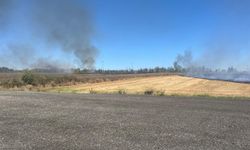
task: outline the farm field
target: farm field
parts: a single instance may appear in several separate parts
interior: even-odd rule
[[[131,94],[135,94],[170,95],[176,95],[199,96],[213,96],[246,97],[250,97],[250,84],[242,83],[237,83],[224,81],[210,80],[188,77],[176,75],[172,75],[168,76],[158,76],[140,77],[136,77],[127,79],[123,79],[114,81],[110,81],[95,83],[87,83],[69,86],[64,86],[52,88],[46,88],[42,91],[69,93],[110,93]]]
[[[80,82],[95,82],[108,81],[112,81],[116,80],[132,78],[137,77],[142,77],[159,76],[163,76],[177,74],[175,73],[158,73],[132,74],[90,74],[92,73],[87,74],[83,74],[65,73],[32,73],[36,75],[47,76],[53,78],[59,78],[66,77],[74,79]],[[15,73],[0,73],[0,81],[3,81],[17,79],[21,79],[24,73],[22,72],[19,72]]]
[[[15,90],[21,90],[27,89],[27,86],[34,90],[40,91],[40,87],[48,87],[65,86],[76,85],[86,83],[97,83],[107,81],[113,81],[132,78],[139,77],[161,76],[172,75],[177,73],[148,73],[132,74],[134,73],[126,74],[109,74],[87,73],[82,74],[74,73],[52,73],[22,72],[16,72],[14,73],[0,73],[0,90],[4,90],[8,89]],[[26,81],[22,80],[25,75]],[[27,77],[28,79],[30,81],[27,81]]]

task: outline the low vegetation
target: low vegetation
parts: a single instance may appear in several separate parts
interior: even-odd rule
[[[89,93],[92,94],[96,94],[99,93],[91,88],[90,90],[89,88]]]
[[[156,90],[152,89],[148,89],[144,91],[144,95],[148,95],[161,96],[165,96],[166,95],[164,90]]]
[[[121,95],[126,94],[126,90],[122,89],[119,89],[118,92],[118,94],[123,94]]]
[[[38,80],[38,77],[37,77],[29,71],[26,71],[24,75],[23,74],[22,79],[23,83],[33,85],[35,85],[35,82],[40,80]]]
[[[19,88],[23,86],[25,84],[21,81],[16,79],[12,79],[10,80],[2,81],[0,84],[3,88],[9,88],[7,89],[12,88]]]
[[[164,90],[158,90],[160,91],[156,91],[155,94],[157,96],[165,96],[166,94]]]
[[[36,87],[41,87],[52,86],[52,87],[56,86],[69,85],[73,85],[77,82],[80,82],[80,80],[73,76],[61,76],[55,77],[42,74],[35,74],[30,71],[26,71],[21,77],[19,77],[11,79],[4,80],[0,80],[0,86],[4,88],[17,88],[28,85]]]
[[[157,73],[157,74],[111,74],[44,74],[40,73],[40,74],[28,71],[21,73],[0,73],[0,88],[3,89],[28,90],[37,91],[51,92],[70,93],[89,93],[93,94],[102,93],[133,94],[153,95],[158,96],[170,95],[173,96],[177,95],[186,96],[198,96],[207,97],[211,96],[230,97],[250,97],[250,84],[237,83],[231,82],[211,80],[201,79],[182,76],[178,75]]]
[[[113,82],[114,81],[127,79],[139,77],[143,77],[158,76],[169,75],[172,73],[159,73],[137,74],[99,74],[93,73],[95,74],[88,73],[84,74],[72,73],[39,73],[31,71],[25,71],[23,72],[10,72],[0,73],[0,88],[8,88],[6,89],[15,88],[19,88],[29,86],[35,87],[36,89],[39,88],[43,87],[43,88],[47,87],[70,86],[87,83]]]
[[[154,90],[152,89],[148,89],[144,91],[144,95],[153,95],[154,94]]]

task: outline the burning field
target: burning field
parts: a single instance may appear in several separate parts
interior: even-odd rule
[[[214,78],[191,76],[187,74],[175,73],[151,73],[109,74],[88,73],[84,74],[72,73],[64,74],[66,73],[35,73],[29,72],[21,73],[23,72],[16,73],[0,73],[0,90],[23,91],[40,91],[45,92],[68,93],[85,93],[98,94],[102,93],[117,94],[135,94],[139,95],[172,96],[211,96],[234,97],[250,97],[250,83],[236,80],[226,80],[218,78]]]
[[[11,0],[0,0],[0,32],[3,36],[0,40],[0,89],[7,89],[39,91],[78,93],[109,93],[132,94],[163,95],[178,95],[235,96],[250,97],[250,73],[249,60],[250,56],[249,49],[249,30],[247,18],[233,21],[241,24],[235,24],[231,30],[224,27],[233,22],[227,22],[216,29],[211,29],[200,24],[205,31],[204,35],[199,32],[202,36],[192,40],[198,43],[186,40],[191,38],[178,35],[195,35],[196,30],[189,33],[177,33],[183,29],[167,29],[172,31],[176,31],[176,36],[180,41],[172,39],[173,35],[167,34],[168,38],[155,41],[156,44],[160,41],[169,41],[169,43],[163,42],[164,45],[154,44],[153,40],[159,39],[151,35],[158,35],[153,31],[159,27],[152,27],[152,32],[153,33],[147,34],[151,29],[147,29],[139,34],[144,27],[140,26],[134,31],[122,31],[127,28],[134,27],[133,20],[126,21],[122,19],[122,23],[111,27],[113,18],[109,14],[120,14],[120,12],[115,12],[109,13],[107,19],[112,18],[110,24],[102,23],[97,18],[104,20],[105,16],[99,17],[101,13],[95,12],[95,7],[79,0],[37,0],[24,2]],[[141,36],[136,38],[133,34],[125,36],[119,33],[121,32],[128,33],[136,33]],[[231,8],[226,11],[235,14],[241,9]],[[143,37],[153,38],[148,43]],[[146,12],[141,18],[149,19]],[[183,21],[184,29],[192,25],[185,26],[184,23],[193,21]],[[247,12],[249,7],[239,7]],[[246,2],[238,5],[241,6],[248,6]],[[123,28],[114,31],[119,25]],[[141,39],[136,42],[130,38]],[[141,21],[140,25],[149,24]],[[169,26],[178,27],[177,23]],[[203,14],[211,14],[211,10]],[[225,28],[227,32],[223,31],[217,32]],[[155,65],[154,69],[147,67]],[[163,76],[158,73],[169,74]],[[192,15],[183,18],[192,18]],[[180,18],[182,17],[166,17],[169,18]],[[160,31],[159,36],[165,32]],[[100,33],[105,33],[102,38]],[[112,28],[110,29],[105,29],[107,26]],[[177,42],[176,46],[171,44]],[[119,20],[123,16],[116,18]],[[212,19],[213,21],[222,19]],[[129,22],[129,24],[124,24],[124,22]],[[129,38],[119,38],[121,36]],[[207,35],[212,35],[203,39]],[[99,27],[105,24],[105,27]],[[218,6],[214,4],[210,6]],[[212,24],[220,24],[216,22]],[[118,39],[122,39],[120,43]],[[176,56],[175,60],[172,56]],[[171,42],[171,39],[176,42]],[[136,20],[142,19],[134,18]],[[107,38],[109,42],[105,41]],[[157,73],[153,75],[150,73]]]
[[[109,93],[130,94],[137,94],[156,95],[160,96],[167,95],[172,95],[195,96],[208,96],[243,97],[250,97],[250,84],[242,83],[228,82],[226,81],[212,80],[195,78],[176,75],[169,76],[158,76],[142,77],[138,77],[113,81],[109,81],[97,83],[88,83],[70,86],[64,86],[60,87],[50,88],[43,89],[43,91],[57,92],[70,93]]]

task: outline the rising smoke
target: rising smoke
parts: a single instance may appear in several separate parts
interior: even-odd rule
[[[211,3],[214,9],[209,9],[208,13],[211,14],[208,19],[206,18],[201,18],[205,20],[213,19],[214,25],[210,26],[197,26],[208,33],[206,36],[202,35],[203,41],[202,45],[199,50],[193,50],[200,53],[195,53],[197,57],[189,57],[193,54],[190,52],[185,52],[184,54],[180,54],[176,59],[175,63],[175,67],[180,70],[181,69],[185,70],[185,73],[190,76],[203,78],[214,79],[228,80],[240,82],[250,82],[250,62],[249,64],[250,56],[250,28],[249,24],[250,16],[250,10],[249,8],[250,4],[250,0],[236,0],[214,1],[210,0],[207,4]],[[202,5],[206,4],[206,1],[201,1]]]
[[[24,22],[29,22],[28,27],[29,29],[24,37],[26,37],[27,41],[35,40],[42,44],[47,48],[43,52],[53,53],[56,49],[60,49],[64,53],[68,54],[69,58],[73,53],[73,56],[80,61],[80,67],[87,69],[93,69],[95,64],[95,60],[98,52],[96,48],[91,44],[91,40],[94,35],[94,27],[89,13],[86,8],[84,8],[83,4],[76,0],[34,0],[30,1],[26,0],[22,1],[14,0],[0,0],[0,27],[9,26],[13,21],[18,24],[14,15],[10,15],[10,11],[18,13],[23,13],[21,7],[25,7],[25,8],[29,15],[23,17]],[[48,69],[60,67],[64,68],[70,66],[76,66],[74,65],[62,65],[68,63],[61,63],[60,59],[56,64],[54,60],[37,57],[40,54],[36,54],[37,43],[30,43],[32,42],[23,43],[17,42],[13,44],[13,40],[11,43],[6,42],[2,44],[6,45],[8,52],[13,54],[13,58],[14,58],[25,67],[31,68],[35,67],[42,68],[48,66]],[[13,34],[10,28],[6,34]],[[23,45],[29,45],[28,51],[32,51],[27,53],[27,48]],[[23,6],[26,2],[27,6]],[[0,57],[4,57],[7,55],[3,55]],[[8,21],[12,19],[12,22]],[[4,63],[1,60],[0,63]],[[8,59],[12,60],[11,57]],[[30,50],[34,49],[34,51]]]
[[[43,72],[54,72],[69,73],[73,70],[69,68],[73,67],[69,64],[61,62],[60,63],[57,61],[51,59],[49,62],[47,59],[42,58],[38,58],[35,62],[30,65],[32,67],[30,68],[35,68],[36,71]]]
[[[176,61],[174,62],[174,66],[177,71],[180,71],[184,73],[188,76],[200,78],[216,80],[223,80],[228,81],[241,82],[250,83],[250,71],[248,70],[239,70],[233,66],[229,66],[232,64],[228,64],[228,68],[220,68],[210,67],[212,66],[209,64],[214,62],[209,60],[211,59],[204,57],[204,54],[199,58],[196,60],[193,59],[191,51],[185,51],[184,54],[180,54],[176,57]],[[201,62],[201,58],[206,59],[206,62],[209,62],[208,64],[204,64],[204,61]],[[213,60],[215,61],[214,63],[218,62],[221,60],[214,59],[217,58],[216,55]],[[214,53],[210,55],[215,55],[217,54],[215,53]],[[226,51],[225,54],[227,54]]]

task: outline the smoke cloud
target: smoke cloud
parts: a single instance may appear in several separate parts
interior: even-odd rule
[[[30,66],[32,62],[32,60],[27,59],[27,55],[30,58],[34,58],[34,51],[35,51],[32,46],[26,44],[18,43],[8,43],[8,44],[1,47],[1,49],[5,52],[0,55],[0,64],[3,64],[13,68],[17,67],[26,66]]]
[[[223,80],[228,81],[241,82],[250,83],[250,71],[248,70],[239,70],[236,68],[231,65],[233,64],[228,64],[228,68],[220,68],[210,67],[215,65],[210,65],[209,63],[204,65],[204,60],[202,64],[201,61],[201,57],[196,60],[193,59],[191,51],[185,51],[184,54],[179,54],[176,58],[176,60],[174,64],[176,71],[180,71],[184,72],[187,76],[190,76],[200,78],[216,80]],[[213,60],[215,61],[214,63],[219,62],[220,62],[219,58],[215,56],[216,54],[216,53],[211,53],[211,50],[209,53],[212,55],[214,55]],[[209,58],[205,58],[203,53],[202,58],[203,58],[208,62],[213,63],[210,58],[209,59],[210,56],[207,57]],[[224,56],[227,60],[231,57],[225,56]],[[222,56],[222,62],[226,60]],[[220,58],[220,53],[218,53],[217,54]],[[225,55],[227,55],[227,52],[225,52]],[[219,59],[217,61],[216,57],[217,58]],[[218,51],[221,52],[223,51]]]
[[[95,64],[95,60],[99,50],[92,45],[91,40],[94,35],[94,26],[92,23],[91,16],[83,4],[75,0],[44,0],[22,1],[22,2],[15,0],[0,0],[0,23],[10,26],[13,21],[18,24],[18,21],[14,21],[18,19],[8,13],[15,8],[15,13],[23,13],[23,7],[25,7],[28,16],[22,16],[22,22],[29,22],[28,27],[27,34],[23,35],[26,39],[26,41],[36,40],[40,44],[41,42],[45,50],[37,49],[37,43],[26,42],[20,43],[21,42],[11,43],[4,43],[7,47],[9,54],[13,53],[13,58],[26,67],[32,68],[33,67],[44,68],[47,66],[48,69],[58,67],[64,68],[70,66],[75,66],[74,64],[65,66],[60,60],[55,63],[55,61],[41,57],[39,57],[38,51],[41,53],[47,53],[52,54],[58,49],[69,56],[73,56],[80,61],[80,67],[88,69],[93,69]],[[12,34],[10,28],[8,34]],[[28,6],[23,6],[25,2]],[[0,24],[2,28],[5,26]],[[29,45],[29,49],[28,47],[23,45]]]
[[[34,19],[35,31],[38,35],[44,36],[44,39],[47,39],[50,44],[58,44],[63,51],[69,52],[73,52],[75,55],[81,62],[84,67],[90,69],[94,67],[95,59],[97,53],[97,49],[93,46],[92,47],[90,39],[93,35],[93,26],[91,23],[88,12],[80,7],[78,4],[71,0],[52,0],[54,1],[48,0],[37,0],[36,2]]]
[[[38,70],[36,71],[47,72],[60,72],[69,73],[73,70],[70,69],[72,68],[71,64],[64,63],[53,60],[47,61],[47,59],[42,58],[38,58],[31,66],[32,68],[36,68]]]
[[[193,59],[192,52],[190,51],[185,51],[183,55],[181,54],[179,54],[177,55],[175,63],[180,66],[184,68],[188,68],[192,67],[194,62],[193,63]]]
[[[204,37],[204,40],[199,50],[192,50],[195,51],[199,51],[201,55],[196,55],[196,57],[189,57],[193,54],[190,52],[185,52],[177,57],[175,66],[184,68],[186,74],[190,76],[210,79],[214,79],[227,80],[241,82],[250,82],[250,62],[249,64],[250,56],[250,28],[249,24],[250,16],[250,10],[249,8],[250,4],[250,0],[241,0],[240,2],[236,0],[227,0],[222,3],[224,5],[217,5],[219,11],[214,17],[219,19],[216,22],[216,26],[209,28],[203,29],[210,31],[208,36]]]

